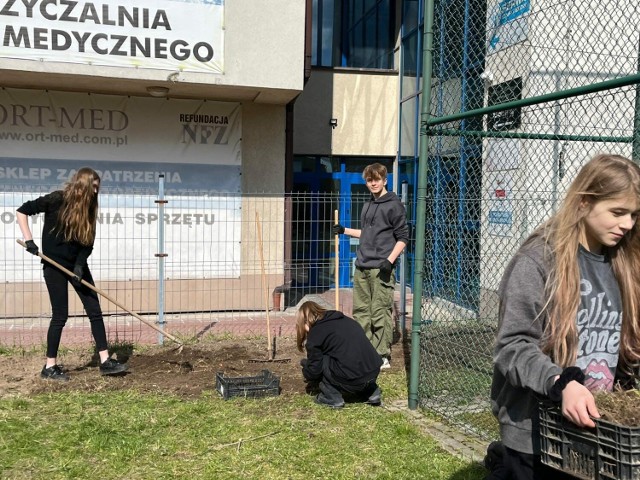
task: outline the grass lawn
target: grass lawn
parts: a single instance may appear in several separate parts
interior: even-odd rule
[[[437,442],[415,425],[402,413],[360,404],[348,404],[343,410],[333,410],[314,404],[311,395],[292,394],[254,399],[234,398],[224,401],[213,388],[197,396],[187,398],[171,393],[131,390],[71,391],[46,391],[27,394],[7,395],[0,399],[0,478],[5,479],[254,479],[423,479],[480,480],[487,474],[479,465],[462,460],[443,451]],[[399,370],[382,373],[379,379],[386,403],[406,397],[406,372]]]

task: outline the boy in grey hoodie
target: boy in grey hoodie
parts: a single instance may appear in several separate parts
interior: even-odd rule
[[[357,251],[356,268],[353,281],[353,317],[363,328],[372,344],[383,359],[382,368],[390,368],[389,358],[393,334],[392,312],[395,283],[394,264],[408,243],[409,239],[405,208],[396,194],[387,190],[387,168],[377,162],[366,167],[362,173],[371,194],[370,200],[364,205],[361,216],[361,229],[346,228],[339,224],[333,226],[333,234],[344,234],[361,239]]]

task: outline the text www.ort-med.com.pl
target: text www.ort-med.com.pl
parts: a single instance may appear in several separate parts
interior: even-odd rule
[[[93,145],[112,146],[116,148],[127,145],[128,139],[126,135],[120,136],[87,135],[73,134],[48,134],[41,132],[35,133],[3,132],[0,131],[0,140],[6,140],[20,142],[31,142],[83,144]]]

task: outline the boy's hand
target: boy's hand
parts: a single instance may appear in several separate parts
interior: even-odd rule
[[[334,226],[333,224],[332,230],[335,235],[342,234],[344,234],[345,230],[345,227],[340,224],[335,224]]]
[[[380,271],[386,274],[391,274],[391,273],[393,269],[393,265],[388,259],[384,259],[379,266]]]

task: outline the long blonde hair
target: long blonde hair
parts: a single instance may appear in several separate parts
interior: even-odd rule
[[[600,154],[591,159],[581,170],[568,189],[564,202],[555,215],[539,228],[533,236],[542,236],[552,252],[553,264],[546,286],[547,301],[543,310],[548,316],[542,345],[543,351],[551,356],[558,365],[565,367],[574,365],[577,357],[578,337],[576,317],[580,299],[580,275],[578,261],[578,246],[585,233],[585,219],[596,202],[632,195],[640,202],[640,167],[627,158],[618,155]],[[640,295],[640,226],[637,221],[631,230],[627,232],[617,245],[608,249],[615,277],[619,285],[623,306],[623,317],[619,355],[622,367],[627,371],[640,360],[640,321],[639,317]]]
[[[75,241],[83,245],[92,245],[95,239],[98,204],[98,196],[95,191],[94,182],[100,183],[100,177],[92,168],[82,167],[69,180],[63,189],[63,204],[59,213],[56,228],[62,235],[66,242]]]
[[[304,347],[307,336],[307,331],[306,326],[312,328],[318,320],[324,317],[326,310],[314,301],[305,301],[300,307],[297,313],[296,319],[297,346],[299,351],[304,351]]]

